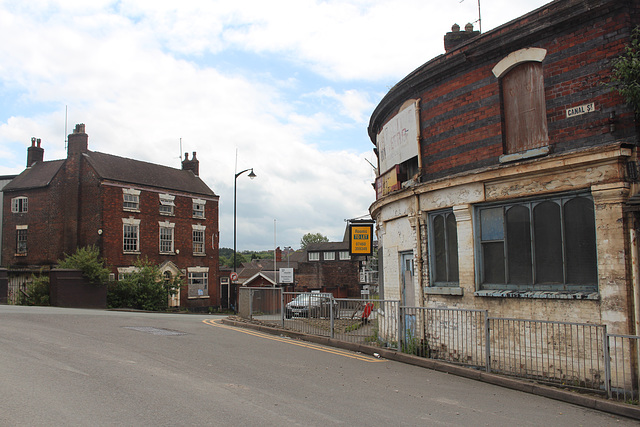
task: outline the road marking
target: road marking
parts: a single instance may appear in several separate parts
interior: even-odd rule
[[[288,337],[277,336],[253,330],[235,327],[223,324],[221,319],[206,319],[202,322],[208,325],[236,331],[262,338],[285,343],[337,355],[370,363],[385,362],[385,359],[377,359],[367,355],[355,353],[351,351],[339,349],[318,344],[303,341],[299,341]]]

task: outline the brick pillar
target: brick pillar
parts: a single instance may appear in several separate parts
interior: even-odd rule
[[[595,216],[598,268],[598,289],[600,297],[601,322],[608,325],[610,333],[629,334],[629,312],[631,305],[628,299],[630,286],[632,286],[631,277],[627,268],[627,258],[630,254],[623,212],[623,204],[627,199],[629,191],[628,184],[621,182],[591,186],[591,190],[595,206]]]
[[[459,284],[465,294],[472,295],[475,291],[475,266],[474,239],[472,219],[472,212],[473,208],[470,204],[453,206],[453,210],[456,220],[457,228],[459,271]]]

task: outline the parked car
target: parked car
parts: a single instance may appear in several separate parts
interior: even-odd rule
[[[337,318],[338,309],[337,308],[337,303],[333,298],[332,294],[328,293],[304,293],[297,296],[285,306],[285,316],[288,320],[293,317],[329,318],[331,307],[333,307],[334,314],[334,318]]]

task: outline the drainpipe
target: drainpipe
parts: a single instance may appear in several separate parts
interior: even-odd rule
[[[638,271],[639,267],[638,262],[639,262],[638,255],[638,234],[636,229],[635,218],[631,217],[629,223],[630,244],[631,266],[631,273],[634,307],[634,311],[633,334],[639,335],[640,331],[640,280]]]
[[[422,215],[420,208],[419,196],[416,194],[414,194],[415,206],[415,211],[416,219],[415,223],[417,247],[416,254],[417,259],[415,263],[417,269],[418,275],[418,288],[421,294],[419,299],[421,303],[420,306],[424,307],[424,290],[423,267],[422,244],[422,240],[421,225],[423,224]]]

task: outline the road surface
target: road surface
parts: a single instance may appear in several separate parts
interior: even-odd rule
[[[420,426],[454,425],[463,426],[579,426],[638,425],[634,421],[548,399],[417,367],[338,349],[222,325],[217,316],[137,313],[38,307],[0,306],[0,426],[166,426],[189,425],[242,426],[326,425],[381,426],[397,425]]]

